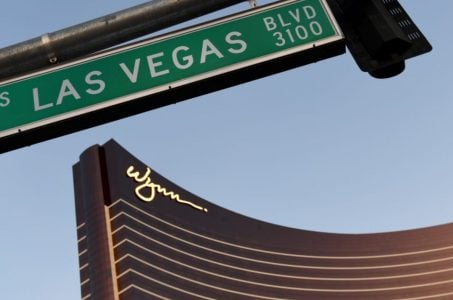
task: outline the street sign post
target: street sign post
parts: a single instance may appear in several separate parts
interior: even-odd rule
[[[344,53],[344,38],[324,0],[288,0],[255,9],[145,41],[108,51],[73,62],[0,83],[0,152],[3,152],[161,106],[282,71],[318,60]]]

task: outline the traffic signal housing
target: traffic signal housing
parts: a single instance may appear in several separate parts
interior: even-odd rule
[[[428,41],[415,24],[401,5],[397,0],[327,0],[330,6],[345,35],[348,48],[361,70],[367,72],[372,76],[376,78],[387,78],[395,76],[403,72],[405,68],[405,60],[431,51],[432,47]]]

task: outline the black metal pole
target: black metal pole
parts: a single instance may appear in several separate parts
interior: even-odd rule
[[[236,4],[247,0],[156,0],[114,13],[77,25],[51,33],[7,47],[0,50],[0,80],[24,73],[30,72],[43,67],[83,56],[136,38],[200,16]]]

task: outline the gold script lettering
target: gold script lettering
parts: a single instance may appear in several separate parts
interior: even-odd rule
[[[195,209],[206,212],[208,211],[207,208],[204,208],[189,201],[181,199],[180,195],[172,191],[168,191],[165,187],[153,182],[151,178],[151,174],[152,172],[150,168],[147,168],[145,173],[142,177],[139,171],[135,171],[135,166],[129,166],[126,173],[128,177],[133,179],[140,184],[136,187],[135,192],[136,196],[143,201],[148,202],[152,202],[155,198],[156,192],[177,202],[181,204],[190,206]]]

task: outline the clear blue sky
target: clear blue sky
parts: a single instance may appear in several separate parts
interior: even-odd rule
[[[360,71],[349,54],[327,60],[253,82],[11,152],[0,155],[0,294],[2,299],[15,300],[23,299],[70,300],[80,299],[74,205],[71,168],[82,151],[92,145],[113,138],[160,173],[203,198],[240,213],[260,219],[292,227],[320,231],[356,233],[402,230],[453,222],[453,64],[451,57],[453,46],[451,33],[453,2],[449,0],[424,1],[420,0],[405,0],[401,2],[432,43],[434,52],[408,61],[405,73],[393,79],[377,80]],[[105,0],[51,1],[16,0],[3,2],[0,22],[0,48],[140,3],[142,0],[109,1]],[[237,6],[236,10],[248,8],[245,3]],[[259,0],[259,4],[271,2]]]

